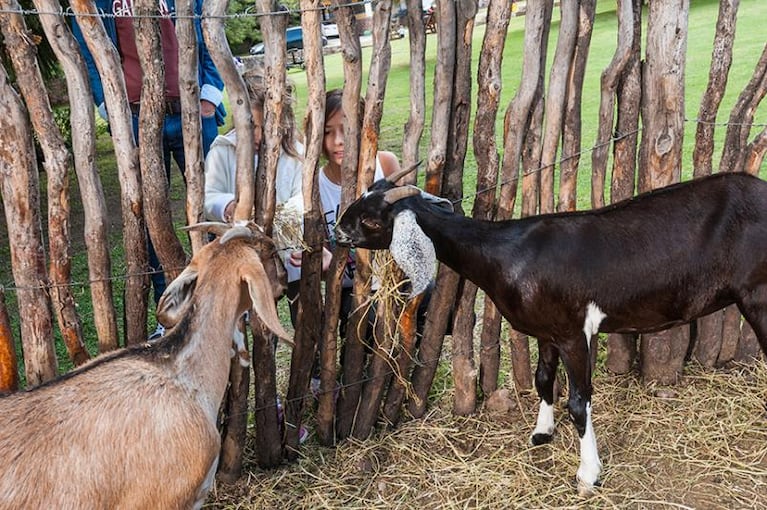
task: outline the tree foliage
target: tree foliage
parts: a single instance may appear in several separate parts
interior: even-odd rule
[[[260,17],[255,15],[256,9],[254,0],[230,0],[227,13],[234,17],[227,19],[225,30],[227,39],[233,54],[245,53],[250,46],[263,40],[260,29]],[[299,0],[283,0],[280,7],[289,12],[290,19],[289,24],[291,26],[300,24],[301,17]]]

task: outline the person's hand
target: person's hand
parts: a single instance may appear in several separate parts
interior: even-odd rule
[[[323,246],[322,259],[322,273],[326,272],[330,265],[332,258],[332,253],[327,248]],[[290,254],[289,263],[295,267],[300,267],[302,260],[302,251],[295,251]]]
[[[216,110],[216,106],[212,103],[206,100],[200,100],[200,112],[202,117],[209,117],[214,115]]]
[[[302,251],[294,251],[290,253],[289,262],[292,266],[297,267],[301,267],[302,259]]]
[[[327,248],[323,246],[322,261],[322,273],[326,272],[330,265],[332,258],[332,252],[330,252]]]
[[[235,201],[230,201],[225,208],[224,213],[224,221],[228,223],[231,223],[233,219],[233,216],[236,205]]]

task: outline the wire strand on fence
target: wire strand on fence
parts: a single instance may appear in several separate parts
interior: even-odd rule
[[[169,15],[155,14],[131,14],[131,18],[154,19],[193,19],[197,20],[212,19],[230,19],[253,18],[272,16],[298,15],[308,12],[334,11],[340,8],[350,7],[368,4],[373,4],[373,0],[361,0],[348,2],[337,5],[294,9],[286,6],[274,11],[254,12],[251,6],[242,11],[227,13],[220,15],[209,15],[203,14],[181,15],[174,12]],[[33,8],[27,9],[23,8],[15,9],[0,9],[0,14],[13,14],[27,16],[33,16],[50,15],[66,17],[125,17],[125,15],[104,12],[94,13],[75,13],[71,6],[57,11],[40,10]]]

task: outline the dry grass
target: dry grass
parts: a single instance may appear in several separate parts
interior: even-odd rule
[[[600,371],[594,378],[594,423],[603,464],[602,486],[589,500],[577,497],[573,478],[578,465],[578,440],[564,409],[564,401],[559,401],[557,431],[552,444],[533,448],[526,443],[534,425],[538,402],[534,395],[512,395],[513,411],[499,414],[484,410],[471,417],[456,417],[451,414],[452,396],[449,388],[436,395],[426,417],[405,422],[396,430],[380,430],[367,441],[347,440],[334,449],[321,447],[311,438],[304,446],[299,462],[264,473],[251,462],[253,451],[246,451],[246,474],[236,486],[217,483],[209,497],[206,509],[312,508],[379,509],[494,508],[767,508],[767,364],[761,362],[753,366],[737,366],[711,373],[690,366],[682,383],[670,389],[645,386],[634,376],[613,376]]]

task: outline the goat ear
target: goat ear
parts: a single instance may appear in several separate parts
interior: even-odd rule
[[[421,191],[421,197],[431,204],[435,205],[450,212],[454,212],[454,208],[452,202],[447,199],[433,195],[424,191]]]
[[[196,285],[198,273],[195,267],[191,265],[186,268],[169,284],[158,302],[156,314],[158,321],[166,327],[173,327],[180,319],[183,311],[191,298]]]
[[[262,264],[254,261],[254,263],[250,264],[243,268],[243,279],[247,285],[253,308],[260,319],[271,331],[284,340],[287,340],[290,344],[290,335],[285,331],[280,322],[271,288],[268,282],[266,272]]]

